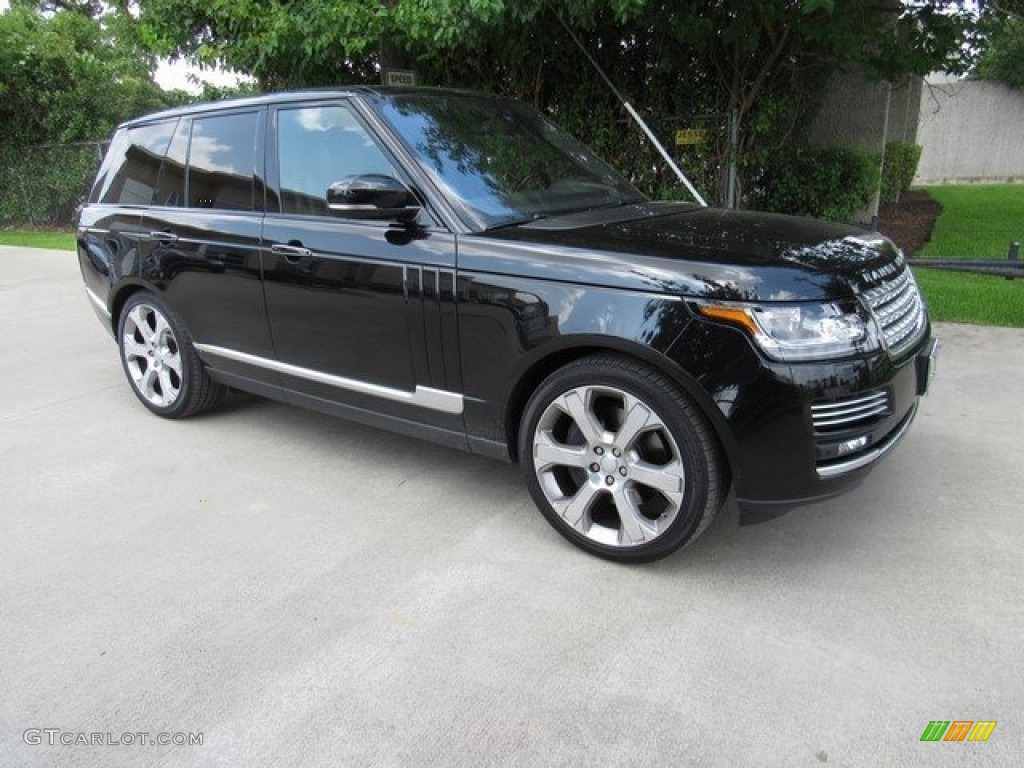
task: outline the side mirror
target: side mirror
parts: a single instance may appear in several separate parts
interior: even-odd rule
[[[326,191],[326,203],[329,211],[343,217],[358,219],[412,221],[419,215],[420,207],[411,191],[400,181],[390,176],[375,174],[352,175],[331,184]]]

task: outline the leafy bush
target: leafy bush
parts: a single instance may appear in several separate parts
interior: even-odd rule
[[[899,202],[900,195],[910,188],[920,160],[922,149],[920,145],[903,142],[892,142],[886,145],[884,164],[881,183],[881,204],[891,204]]]
[[[842,147],[790,146],[768,155],[758,168],[748,168],[748,179],[753,180],[745,198],[747,207],[767,211],[849,222],[870,205],[879,181],[879,157],[872,152]]]

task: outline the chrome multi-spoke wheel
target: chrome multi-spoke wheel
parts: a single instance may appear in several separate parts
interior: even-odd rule
[[[665,556],[697,536],[711,520],[725,491],[716,443],[706,423],[689,400],[661,374],[623,357],[586,358],[558,371],[536,391],[527,409],[520,449],[531,491],[544,514],[564,536],[583,548],[609,558],[627,561],[645,561]]]
[[[140,395],[154,405],[165,408],[173,405],[180,395],[182,383],[182,360],[178,342],[167,320],[159,310],[149,304],[138,303],[128,312],[123,326],[121,343],[124,351],[125,364],[133,384]]]
[[[153,412],[169,418],[181,418],[206,410],[215,404],[223,392],[223,386],[211,380],[196,353],[190,337],[178,317],[160,297],[147,292],[138,292],[128,298],[121,310],[117,335],[123,367],[136,395]]]
[[[603,386],[582,386],[569,390],[553,400],[543,413],[534,434],[533,465],[547,500],[563,520],[589,539],[612,546],[634,546],[654,540],[674,522],[682,503],[686,479],[677,444],[661,418],[639,398],[621,390]]]

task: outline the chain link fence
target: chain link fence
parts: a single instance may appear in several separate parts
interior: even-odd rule
[[[0,146],[0,227],[21,226],[67,228],[73,225],[76,208],[85,201],[99,165],[109,142],[91,141],[57,145],[42,145],[16,148]]]

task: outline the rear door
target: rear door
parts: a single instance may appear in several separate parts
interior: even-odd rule
[[[141,221],[143,212],[153,199],[162,162],[178,122],[175,118],[119,129],[106,154],[90,195],[90,203],[82,212],[78,226],[80,262],[88,296],[106,322],[112,294],[125,280],[138,276],[143,268],[141,249],[145,239]]]
[[[201,114],[182,118],[164,158],[154,202],[141,216],[142,244],[139,248],[147,271],[146,278],[163,290],[169,302],[182,317],[205,362],[219,372],[276,387],[277,374],[253,362],[274,357],[266,316],[261,278],[260,235],[263,200],[261,139],[265,129],[265,109],[249,109]]]
[[[296,403],[330,410],[333,404],[351,416],[362,410],[462,433],[461,402],[458,360],[443,344],[445,334],[455,340],[455,238],[425,210],[416,228],[384,222],[338,218],[326,209],[327,186],[350,175],[382,174],[410,182],[349,101],[338,99],[277,106],[270,111],[267,164],[270,189],[263,233],[264,281],[268,316],[282,382]]]

